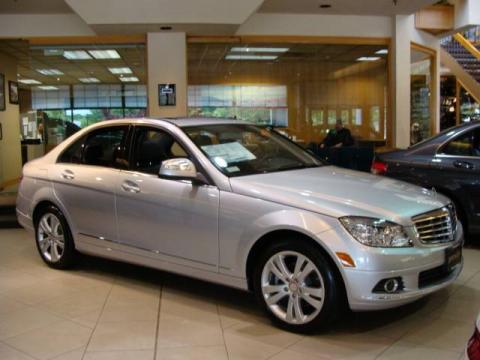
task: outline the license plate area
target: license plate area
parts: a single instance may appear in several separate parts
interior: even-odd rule
[[[446,258],[445,265],[448,271],[451,271],[454,267],[460,263],[461,263],[462,255],[462,249],[461,245],[456,247],[448,248],[445,250]]]

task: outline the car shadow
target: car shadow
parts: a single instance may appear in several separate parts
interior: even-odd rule
[[[208,303],[213,303],[227,310],[230,317],[238,317],[238,321],[250,321],[263,324],[269,324],[269,319],[260,307],[252,293],[154,269],[101,258],[82,255],[82,259],[74,270],[82,273],[110,277],[125,281],[131,281],[149,287],[156,287],[171,290],[180,295]],[[447,299],[445,289],[437,293],[426,297],[410,304],[393,309],[363,312],[353,312],[346,308],[336,321],[326,330],[319,330],[318,334],[340,335],[347,334],[353,335],[372,332],[397,326],[401,326],[403,322],[418,318],[418,322],[427,313],[436,309],[441,304],[437,297]]]

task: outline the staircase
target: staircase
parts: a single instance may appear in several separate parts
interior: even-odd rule
[[[470,76],[480,83],[480,59],[477,58],[459,42],[453,37],[450,37],[443,40],[442,43],[442,48],[448,52],[462,67]]]

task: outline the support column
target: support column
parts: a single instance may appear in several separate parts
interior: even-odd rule
[[[0,186],[6,182],[12,184],[8,187],[14,188],[16,183],[14,180],[18,179],[21,175],[21,167],[22,169],[21,156],[20,129],[19,114],[19,106],[14,104],[10,104],[8,89],[8,81],[17,81],[17,64],[15,59],[5,55],[0,54],[0,73],[5,76],[4,92],[5,96],[5,103],[6,107],[5,111],[0,111],[0,123],[2,127],[2,138],[0,141]],[[13,190],[6,187],[5,191]]]
[[[148,115],[154,117],[183,117],[187,115],[187,60],[186,37],[186,33],[147,33],[147,40],[148,94]],[[159,84],[176,84],[176,106],[159,106]]]
[[[409,146],[410,142],[410,98],[411,94],[410,83],[410,67],[411,45],[409,26],[410,26],[409,16],[401,15],[394,16],[392,46],[393,54],[392,58],[393,74],[393,109],[392,109],[394,133],[394,146],[400,148],[405,148]]]

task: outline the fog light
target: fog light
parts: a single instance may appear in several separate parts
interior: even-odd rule
[[[383,287],[386,293],[394,293],[398,290],[399,286],[399,281],[396,279],[390,279],[385,282]]]
[[[397,277],[393,278],[390,278],[379,281],[372,291],[375,293],[383,293],[392,294],[397,293],[403,290],[404,286],[403,281],[401,277]]]

